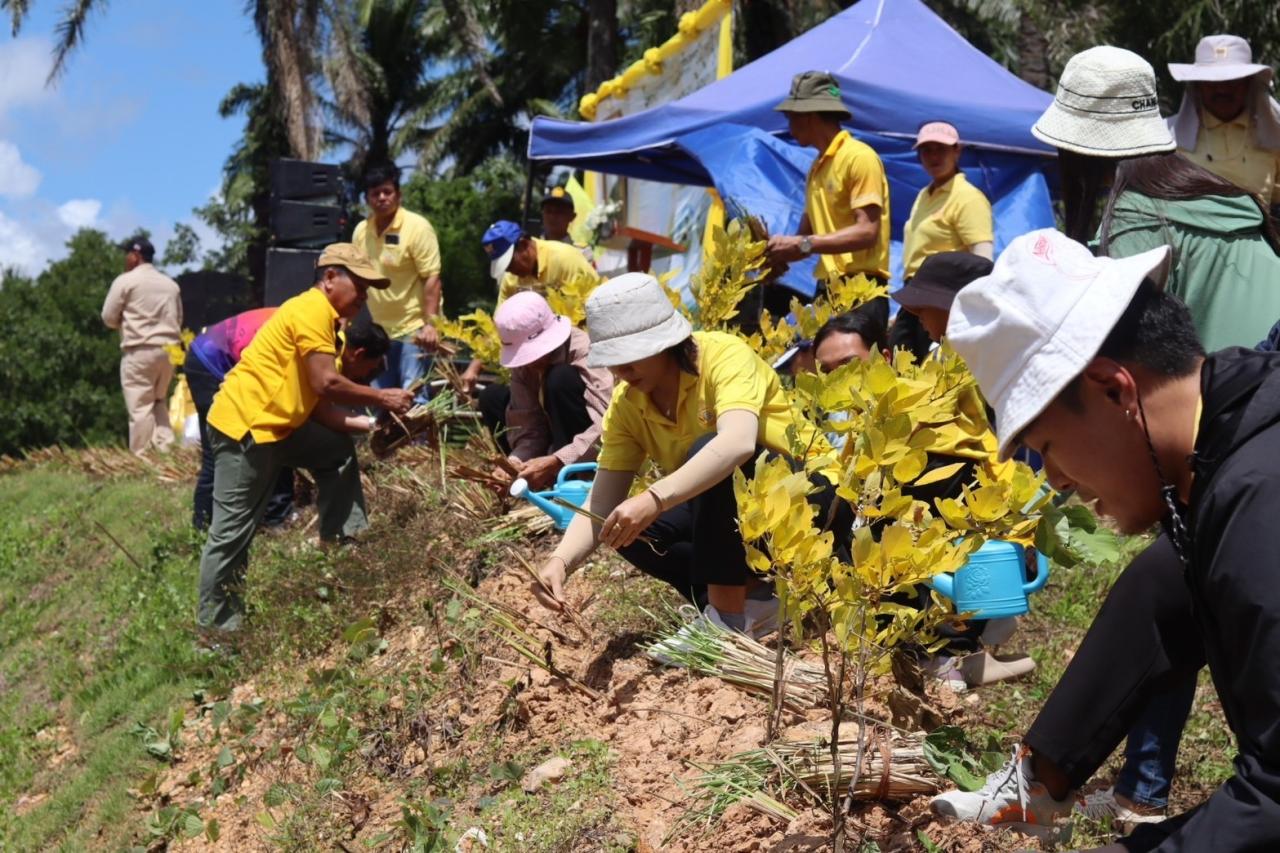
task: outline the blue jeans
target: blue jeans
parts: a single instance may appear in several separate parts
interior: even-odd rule
[[[1115,792],[1141,805],[1163,808],[1167,805],[1170,784],[1176,769],[1176,760],[1183,729],[1193,704],[1197,682],[1196,674],[1192,673],[1168,691],[1152,695],[1140,718],[1129,731],[1124,752],[1125,761],[1115,784]]]
[[[371,383],[374,388],[406,388],[416,380],[428,376],[433,363],[433,357],[412,342],[412,334],[392,340],[386,356],[386,367]],[[425,402],[429,396],[428,389],[425,383],[415,395],[415,404]]]

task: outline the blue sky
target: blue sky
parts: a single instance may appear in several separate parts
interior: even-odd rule
[[[90,20],[84,42],[73,55],[66,73],[52,89],[45,86],[57,18],[64,2],[37,0],[19,38],[0,33],[0,265],[33,274],[64,253],[64,241],[81,225],[92,225],[120,238],[139,225],[150,229],[160,249],[178,220],[193,224],[207,244],[213,238],[190,212],[218,189],[222,165],[243,128],[243,118],[220,119],[216,106],[234,84],[263,79],[260,48],[241,0],[114,0]]]

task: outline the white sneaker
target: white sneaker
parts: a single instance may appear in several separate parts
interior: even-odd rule
[[[951,688],[953,692],[962,693],[969,689],[969,684],[960,668],[958,659],[949,655],[941,654],[924,660],[922,665],[925,673]]]
[[[760,640],[777,630],[779,625],[780,602],[776,596],[772,596],[767,600],[757,600],[749,598],[745,601],[744,612],[746,623],[744,633],[756,640]]]
[[[1052,825],[1055,819],[1071,813],[1073,800],[1070,796],[1062,800],[1054,800],[1042,783],[1036,782],[1031,776],[1031,752],[1024,745],[1015,746],[1011,760],[1002,768],[989,775],[983,788],[973,792],[953,791],[939,795],[932,800],[931,807],[935,814],[954,820],[974,822],[991,826],[1006,826],[1025,833],[1043,837],[1053,832]]]
[[[1153,807],[1140,810],[1124,804],[1116,795],[1114,787],[1097,791],[1086,795],[1076,803],[1075,810],[1086,817],[1096,820],[1110,818],[1114,827],[1121,833],[1129,835],[1139,824],[1156,823],[1166,820],[1166,810]]]

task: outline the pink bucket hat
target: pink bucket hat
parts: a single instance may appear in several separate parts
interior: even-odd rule
[[[944,121],[933,121],[923,124],[919,129],[913,149],[917,149],[923,144],[933,142],[951,146],[960,145],[960,139],[957,129],[949,123]]]
[[[542,296],[532,291],[523,291],[512,295],[495,310],[494,319],[501,344],[500,361],[502,366],[510,369],[528,365],[558,348],[568,340],[572,327],[568,318],[556,315]]]

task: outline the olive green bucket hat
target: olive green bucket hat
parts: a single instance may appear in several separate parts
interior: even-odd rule
[[[789,96],[775,107],[775,110],[785,112],[824,112],[839,113],[846,119],[851,118],[851,114],[842,101],[839,85],[830,73],[818,71],[807,71],[796,75],[792,81]]]

